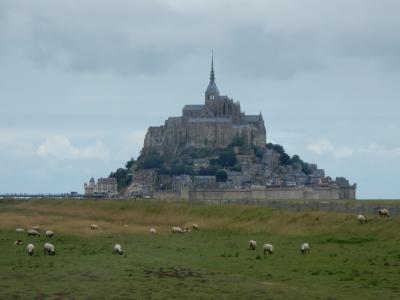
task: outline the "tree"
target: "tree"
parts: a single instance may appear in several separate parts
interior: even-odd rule
[[[203,176],[211,176],[216,175],[217,169],[217,167],[215,166],[210,166],[207,168],[202,168],[198,171],[198,175]]]
[[[118,190],[120,191],[126,187],[130,184],[132,180],[132,176],[129,174],[128,170],[123,168],[119,168],[114,172],[110,173],[109,178],[115,178],[117,182]]]
[[[236,155],[232,149],[231,148],[227,148],[229,149],[226,149],[221,153],[219,157],[218,162],[221,166],[233,166],[236,164],[237,158],[236,160]]]
[[[171,175],[179,175],[184,174],[191,175],[194,173],[193,170],[192,166],[183,164],[175,164],[171,169]]]
[[[151,154],[144,158],[143,157],[143,161],[141,161],[140,166],[141,168],[146,169],[161,168],[164,162],[163,161],[162,157],[156,154]]]
[[[126,163],[125,167],[127,167],[125,168],[129,170],[133,165],[135,162],[134,158],[133,157]]]
[[[217,182],[226,182],[228,178],[228,177],[227,173],[223,170],[218,170],[216,173],[216,178]]]
[[[284,152],[280,154],[280,162],[284,165],[291,165],[291,159],[289,155]]]

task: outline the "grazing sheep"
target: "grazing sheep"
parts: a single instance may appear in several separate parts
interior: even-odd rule
[[[123,252],[122,248],[120,244],[115,244],[114,247],[114,253],[117,254],[122,255],[123,253]]]
[[[274,248],[272,244],[267,243],[263,245],[263,247],[264,255],[266,255],[267,251],[269,255],[272,255],[273,253]]]
[[[44,251],[45,255],[47,253],[50,257],[50,255],[54,256],[55,254],[55,248],[53,244],[49,243],[45,243],[44,246]]]
[[[40,236],[40,233],[38,231],[31,229],[27,231],[27,235],[30,236]]]
[[[54,232],[50,230],[47,230],[46,233],[46,237],[51,238],[54,236]]]
[[[388,209],[379,209],[378,212],[379,216],[385,217],[389,217],[390,215],[390,214]]]
[[[256,248],[256,241],[252,240],[250,240],[249,243],[249,250],[255,250]]]
[[[157,232],[155,228],[150,228],[150,233],[155,234],[157,234]]]
[[[16,228],[16,232],[24,232],[26,231],[22,228]]]
[[[189,228],[186,228],[185,227],[184,232],[190,232],[193,231]]]
[[[200,229],[198,225],[197,224],[193,224],[192,227],[193,230],[199,230]]]
[[[30,229],[40,232],[40,226],[34,226]]]
[[[184,233],[184,232],[182,228],[177,226],[173,226],[172,229],[172,233]]]
[[[301,249],[300,249],[302,254],[309,254],[310,252],[310,247],[308,243],[304,243],[301,245]]]
[[[359,216],[358,214],[357,221],[358,219],[358,224],[368,223],[367,222],[367,218],[364,216],[360,214]]]
[[[91,230],[97,230],[99,228],[98,225],[94,224],[91,224],[90,227]]]
[[[22,240],[18,240],[14,242],[14,245],[21,245],[22,244]]]
[[[32,256],[35,248],[36,247],[32,244],[28,244],[26,250],[27,248],[28,255],[31,256]]]

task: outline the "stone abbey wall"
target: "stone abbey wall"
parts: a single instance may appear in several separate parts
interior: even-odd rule
[[[266,188],[262,187],[249,189],[182,189],[181,193],[163,192],[158,192],[153,195],[154,198],[164,200],[179,199],[196,202],[212,202],[229,201],[233,203],[260,203],[271,200],[339,200],[356,199],[356,185],[346,187],[317,187],[297,188],[293,187],[281,188]]]

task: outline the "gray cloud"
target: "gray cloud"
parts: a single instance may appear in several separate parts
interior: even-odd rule
[[[204,90],[208,82],[210,49],[214,49],[217,80],[219,90],[240,101],[247,114],[262,111],[267,127],[268,139],[284,145],[290,154],[299,154],[306,160],[317,163],[333,176],[345,175],[359,183],[361,197],[396,197],[396,171],[400,166],[393,158],[400,146],[396,138],[400,129],[399,117],[400,35],[399,0],[350,0],[323,1],[317,0],[255,0],[251,1],[237,0],[150,0],[142,1],[2,0],[0,4],[0,169],[0,191],[57,191],[80,190],[82,182],[93,176],[105,176],[140,151],[144,132],[148,126],[162,124],[167,116],[178,115],[184,103],[202,103]],[[79,162],[69,158],[68,165],[52,158],[61,153],[53,136],[66,137],[60,142],[69,152],[62,157],[79,157]],[[108,155],[103,155],[101,160],[87,159],[96,148],[96,141],[101,141]],[[46,146],[44,156],[36,153],[41,144]],[[23,176],[24,187],[20,186],[19,176]]]
[[[103,1],[90,1],[81,2],[71,1],[5,1],[2,6],[0,38],[7,41],[5,47],[14,51],[16,46],[40,66],[53,65],[72,69],[78,72],[113,72],[125,76],[164,73],[172,66],[190,56],[198,56],[212,48],[218,53],[221,64],[234,72],[242,72],[248,76],[287,78],[303,72],[313,72],[329,65],[329,56],[350,57],[378,60],[383,66],[398,69],[400,38],[396,33],[400,26],[396,13],[400,8],[399,1],[349,1],[340,0],[328,3],[314,0],[294,1],[253,1],[251,5],[244,1],[196,1],[190,5],[182,1]]]

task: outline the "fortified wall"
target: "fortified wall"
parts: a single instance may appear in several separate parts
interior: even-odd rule
[[[300,199],[309,200],[349,200],[356,199],[356,186],[355,184],[351,186],[333,187],[284,187],[274,188],[256,187],[249,189],[195,189],[185,188],[176,193],[159,191],[154,193],[153,197],[157,199],[164,200],[181,199],[196,202],[217,202],[222,201],[253,203],[271,200],[296,200]]]

